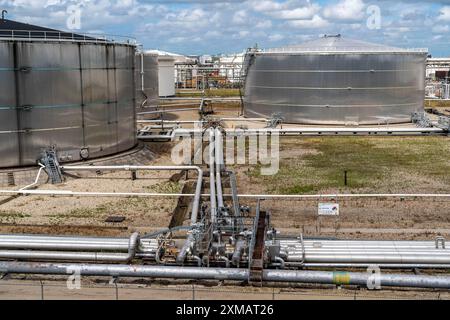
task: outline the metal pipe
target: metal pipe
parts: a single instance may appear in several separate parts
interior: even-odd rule
[[[130,236],[129,243],[129,247],[127,259],[126,261],[129,262],[134,258],[139,245],[140,239],[139,233],[135,232]]]
[[[274,200],[278,199],[293,200],[316,200],[342,198],[342,199],[365,198],[436,198],[450,198],[450,194],[353,194],[305,195],[271,195],[241,194],[237,197],[244,199],[259,199]],[[109,197],[195,197],[197,194],[165,193],[117,193],[113,192],[109,193],[95,192],[77,192],[65,190],[24,190],[20,191],[14,190],[0,190],[0,194],[7,195],[39,195],[62,196]],[[211,194],[200,194],[200,197],[209,197]],[[222,196],[229,198],[233,196],[232,194],[225,194]]]
[[[409,255],[386,254],[372,255],[364,255],[352,254],[348,255],[342,254],[324,255],[306,254],[305,262],[314,263],[366,263],[375,264],[379,263],[392,264],[450,264],[450,256],[447,254],[446,256],[413,254]],[[291,262],[302,262],[304,258],[300,255],[292,256],[289,255],[286,261]]]
[[[164,98],[160,98],[161,101],[192,101],[192,100],[196,101],[200,101],[205,98],[201,97],[166,97]],[[206,99],[213,101],[228,101],[226,102],[235,101],[239,101],[240,103],[240,98],[226,97],[209,97]]]
[[[18,250],[4,250],[0,251],[0,259],[38,260],[62,260],[66,261],[70,260],[81,261],[106,262],[130,262],[135,256],[139,243],[139,233],[133,233],[129,239],[128,244],[128,254],[92,252],[72,252],[50,251],[40,251]],[[26,248],[30,247],[38,249],[42,249],[55,246],[55,244],[48,243],[36,244],[36,243],[27,245],[21,244],[21,248]],[[69,248],[74,250],[78,250],[84,247],[75,245]],[[57,249],[61,249],[66,246],[61,246]],[[92,247],[88,248],[92,250]]]
[[[131,193],[123,192],[79,192],[67,190],[24,190],[20,191],[12,190],[0,190],[0,194],[7,195],[37,195],[58,196],[69,197],[73,196],[82,197],[139,197],[172,197],[176,198],[181,197],[195,197],[195,194],[188,194],[166,193],[137,193],[129,192]],[[199,195],[202,196],[208,196],[206,195]]]
[[[333,194],[311,195],[266,195],[262,194],[258,195],[242,194],[237,196],[240,198],[263,198],[267,200],[274,199],[296,199],[319,200],[325,199],[362,198],[450,198],[450,194]],[[227,194],[226,196],[229,197],[233,195]]]
[[[269,134],[277,134],[281,135],[290,134],[313,133],[366,133],[370,132],[377,133],[412,133],[433,132],[440,133],[444,131],[439,128],[428,128],[406,127],[371,127],[363,128],[365,127],[352,128],[338,127],[340,128],[326,127],[308,127],[306,128],[294,128],[272,129],[267,128],[255,129],[250,129],[240,130],[239,129],[240,133],[249,134],[260,134],[264,133]],[[235,132],[235,130],[226,130],[226,134]]]
[[[223,280],[245,281],[249,280],[249,270],[245,269],[201,268],[190,268],[163,266],[119,265],[66,264],[55,263],[0,262],[0,272],[4,273],[27,274],[40,274],[67,275],[77,271],[83,276],[109,276],[184,279]],[[273,282],[302,283],[340,285],[356,285],[365,287],[372,282],[374,275],[369,273],[313,271],[269,270],[263,270],[262,281]],[[450,276],[444,276],[390,274],[381,274],[377,276],[381,287],[408,287],[442,289],[450,289]]]
[[[280,257],[275,257],[274,260],[275,262],[279,263],[281,268],[284,269],[285,267],[285,260]]]
[[[218,208],[223,208],[224,204],[222,186],[221,171],[224,164],[223,151],[223,145],[222,134],[220,130],[221,129],[216,129],[215,132],[215,159],[216,167],[215,165],[216,175],[217,196],[218,202]]]
[[[129,258],[128,254],[110,253],[86,252],[68,252],[46,251],[38,251],[16,250],[10,250],[6,251],[2,250],[0,253],[0,259],[26,260],[37,261],[80,261],[103,262],[129,262]]]
[[[197,263],[198,267],[202,267],[203,262],[201,258],[197,256],[192,256],[192,257],[196,262],[197,260]]]
[[[230,260],[225,256],[219,256],[219,260],[224,261],[227,269],[228,268],[230,267]]]
[[[162,109],[157,111],[153,111],[143,112],[136,113],[137,115],[141,115],[158,114],[168,113],[177,112],[184,112],[198,110],[198,108],[185,108],[181,109],[172,109],[166,110]]]
[[[450,269],[450,264],[372,264],[366,263],[361,264],[357,263],[352,264],[348,263],[304,263],[302,264],[286,262],[286,267],[293,267],[316,268],[362,268],[366,269],[370,267],[376,266],[383,269],[412,269],[416,268],[421,269]]]
[[[386,128],[388,127],[347,128],[337,127],[339,128],[325,127],[303,127],[299,128],[269,129],[266,128],[254,129],[226,129],[225,134],[229,136],[239,136],[262,135],[271,135],[276,134],[281,136],[300,135],[314,135],[312,136],[321,135],[337,135],[341,134],[354,135],[377,135],[381,134],[392,135],[410,135],[433,134],[443,134],[447,133],[444,129],[435,127],[429,128],[421,128],[413,127],[409,128],[405,127],[396,127]],[[196,133],[200,129],[192,129],[180,128],[175,130],[177,136],[190,136]]]
[[[39,182],[40,177],[42,172],[45,168],[45,166],[40,163],[38,164],[40,167],[39,169],[36,177],[34,182],[31,184],[24,187],[18,190],[20,191],[27,190],[36,186]]]
[[[215,181],[215,175],[214,171],[215,165],[215,131],[213,128],[209,129],[209,159],[210,181],[210,196],[211,216],[211,220],[212,224],[216,224],[217,214],[216,194]]]
[[[176,261],[179,264],[183,264],[186,259],[187,255],[192,251],[192,246],[194,243],[195,239],[192,233],[190,233],[187,238],[182,248],[177,256]]]
[[[53,250],[57,251],[60,250],[91,251],[125,251],[129,248],[127,243],[75,243],[71,242],[67,243],[61,242],[63,243],[44,241],[40,242],[22,241],[0,241],[0,249],[4,249],[37,250]]]

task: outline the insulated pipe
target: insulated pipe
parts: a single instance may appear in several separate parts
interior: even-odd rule
[[[52,250],[57,251],[61,250],[86,251],[125,251],[129,248],[127,243],[73,243],[64,243],[41,241],[43,242],[23,241],[0,241],[0,249],[39,250]]]
[[[366,269],[375,266],[380,268],[389,269],[412,269],[416,268],[421,269],[446,269],[450,268],[450,264],[372,264],[367,263],[363,264],[353,263],[355,264],[345,263],[301,263],[303,264],[295,263],[291,263],[287,262],[285,266],[292,267],[317,268],[362,268]]]
[[[131,166],[125,165],[127,166],[62,166],[61,169],[63,171],[80,171],[89,170],[91,171],[104,170],[111,171],[109,170],[117,171],[121,170],[126,171],[136,171],[141,170],[158,171],[162,171],[166,170],[170,171],[187,170],[196,170],[198,174],[195,197],[193,203],[191,219],[191,224],[193,225],[197,223],[198,216],[200,204],[201,193],[203,181],[203,172],[201,168],[197,166]]]
[[[359,194],[309,195],[271,195],[241,194],[237,197],[244,199],[260,199],[273,200],[277,199],[292,200],[319,200],[333,198],[351,199],[366,198],[431,198],[450,198],[450,194]],[[63,190],[24,190],[20,191],[12,190],[0,190],[0,195],[38,195],[59,196],[68,197],[72,196],[89,197],[177,197],[195,197],[197,194],[165,193],[145,193],[93,192],[79,192]],[[211,194],[200,194],[200,197],[209,197]],[[224,194],[224,197],[232,197],[232,194]]]
[[[379,133],[425,133],[423,132],[432,133],[443,133],[444,130],[437,128],[421,128],[413,127],[409,128],[405,127],[382,127],[366,128],[362,127],[354,128],[343,128],[321,127],[311,127],[307,128],[295,128],[273,129],[261,128],[263,129],[252,129],[240,130],[239,134],[249,135],[272,134],[286,135],[289,134],[316,133],[366,133],[370,132]],[[227,134],[231,134],[235,132],[231,130],[226,130]]]
[[[83,276],[104,276],[139,277],[182,279],[223,280],[249,281],[249,269],[197,268],[190,268],[163,266],[119,265],[66,264],[54,263],[0,262],[0,272],[19,274],[40,274],[63,275],[72,274],[76,271]],[[441,289],[450,289],[450,276],[411,275],[395,274],[380,274],[375,279],[373,274],[365,273],[358,273],[318,271],[263,270],[262,281],[273,282],[302,283],[317,284],[368,286],[374,279],[378,280],[381,287],[407,287]]]
[[[187,237],[187,238],[182,248],[177,256],[176,261],[179,264],[183,264],[188,254],[191,250],[191,248],[195,240],[195,239],[192,233]]]
[[[225,256],[220,256],[219,255],[218,260],[223,261],[225,262],[226,268],[229,268],[230,266],[230,260]]]
[[[199,97],[184,97],[186,98],[180,97],[167,97],[165,98],[160,98],[161,101],[200,101],[205,98]],[[235,101],[239,101],[240,103],[240,98],[226,97],[208,97],[207,100],[216,101],[228,101],[226,102]]]
[[[128,253],[126,254],[109,253],[89,252],[78,252],[44,251],[11,250],[4,250],[0,251],[0,259],[36,260],[73,260],[78,261],[109,262],[130,262],[135,256],[139,243],[139,233],[132,233],[128,242]],[[44,243],[37,248],[41,249],[45,248],[46,244]],[[78,249],[76,246],[72,249]]]
[[[266,195],[262,194],[258,195],[243,194],[237,196],[240,198],[254,198],[252,199],[264,198],[265,200],[278,199],[283,199],[306,200],[320,200],[332,198],[335,199],[340,199],[363,198],[450,198],[450,194],[333,194],[311,195]],[[225,196],[233,196],[228,194]]]
[[[306,254],[305,260],[302,255],[291,256],[290,254],[286,260],[288,262],[302,262],[304,261],[310,263],[366,263],[375,264],[379,263],[392,264],[450,264],[450,255],[441,256],[437,255],[430,255],[414,254],[408,255],[390,254],[385,254],[372,255],[366,254],[332,254],[328,255]]]
[[[211,205],[210,203],[211,209],[211,223],[216,224],[217,214],[216,193],[214,172],[215,168],[215,131],[212,127],[209,130],[209,159],[210,181],[210,199]]]
[[[218,208],[223,208],[224,204],[222,186],[221,171],[224,164],[223,151],[223,145],[222,134],[220,130],[221,129],[216,129],[215,132],[215,159],[216,167],[215,165],[216,175],[217,194],[218,204]]]
[[[92,237],[84,237],[62,236],[35,235],[15,234],[0,234],[0,241],[6,240],[23,241],[51,241],[60,243],[61,242],[69,242],[92,243],[121,243],[128,242],[129,238],[114,238]]]
[[[373,135],[384,134],[392,136],[397,135],[411,135],[434,134],[445,134],[448,132],[443,129],[434,127],[432,128],[420,128],[414,127],[410,128],[402,127],[380,128],[379,127],[355,128],[309,127],[303,128],[268,129],[267,128],[253,129],[226,129],[225,131],[226,135],[231,136],[273,135],[275,134],[281,136],[295,136],[302,135],[306,136],[339,135]],[[190,129],[180,128],[175,130],[175,134],[178,136],[190,136],[193,134],[198,133],[199,129]]]
[[[130,237],[129,242],[129,247],[127,259],[126,261],[129,262],[131,262],[135,256],[140,242],[140,236],[138,232],[134,232]]]
[[[162,109],[158,111],[155,111],[141,112],[135,114],[140,115],[159,114],[167,113],[180,112],[184,112],[198,110],[198,108],[185,108],[181,109],[170,109],[164,110]]]
[[[18,191],[27,190],[36,186],[39,182],[40,177],[42,172],[45,168],[45,166],[40,163],[39,164],[40,168],[37,174],[35,181],[31,184],[24,187],[20,189]]]
[[[277,257],[274,258],[274,262],[279,263],[281,268],[284,269],[286,264],[284,259],[281,259],[283,258],[277,256]]]
[[[140,76],[141,74],[141,92],[145,98],[141,105],[141,108],[144,108],[148,100],[148,97],[146,93],[145,92],[145,83],[144,60],[144,53],[140,53],[141,65]]]
[[[129,254],[104,253],[90,252],[78,252],[44,251],[11,250],[6,251],[2,250],[0,253],[0,259],[26,260],[37,261],[79,261],[102,262],[130,262]]]
[[[161,193],[149,193],[117,192],[79,192],[67,190],[24,190],[20,191],[10,190],[0,190],[0,195],[40,195],[55,196],[70,197],[74,196],[85,197],[126,197],[130,198],[135,197],[173,197],[177,198],[182,197],[191,197],[193,198],[197,195],[193,194]],[[199,195],[202,196],[210,196],[208,195]]]
[[[381,287],[407,287],[422,288],[445,289],[450,289],[450,276],[444,276],[411,275],[397,274],[381,274],[376,276],[368,273],[340,272],[316,271],[298,271],[276,270],[265,270],[263,274],[263,280],[277,282],[293,282],[321,284],[348,285],[356,285],[366,287],[375,280],[378,280]]]

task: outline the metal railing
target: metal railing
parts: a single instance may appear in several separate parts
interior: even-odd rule
[[[265,49],[256,53],[292,53],[331,52],[366,53],[370,54],[373,53],[422,53],[424,54],[429,52],[428,48],[392,48],[392,50],[387,49],[383,48],[376,48],[370,47],[366,48],[362,47],[324,47],[286,47],[269,49]]]
[[[104,34],[76,33],[53,30],[20,30],[0,29],[0,40],[17,40],[40,41],[71,41],[91,43],[115,43],[122,44],[137,45],[137,40],[132,37]]]

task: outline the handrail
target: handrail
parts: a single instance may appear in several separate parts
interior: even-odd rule
[[[124,44],[137,45],[137,40],[133,37],[116,35],[87,33],[77,33],[54,30],[22,30],[0,29],[0,40],[22,40],[45,41],[71,41],[91,43],[111,43]]]

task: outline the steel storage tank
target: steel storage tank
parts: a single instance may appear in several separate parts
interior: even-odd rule
[[[353,40],[345,39],[338,35],[325,37],[297,46],[261,51],[254,50],[247,53],[244,71],[246,75],[245,84],[244,109],[246,117],[262,117],[269,118],[276,114],[281,115],[286,123],[343,125],[354,124],[377,124],[410,122],[414,112],[423,112],[425,91],[425,77],[427,50],[423,49],[414,50],[395,48]]]
[[[147,107],[154,108],[158,106],[159,102],[158,65],[158,54],[139,52],[136,56],[136,72],[137,94],[136,98],[138,108]]]
[[[127,150],[137,145],[136,130],[134,67],[135,46],[128,41],[124,43],[114,42],[65,33],[6,20],[1,20],[0,29],[14,31],[3,31],[0,37],[0,167],[12,167],[34,165],[45,149],[54,148],[62,162],[72,161],[109,155]],[[19,30],[31,30],[21,34]]]

